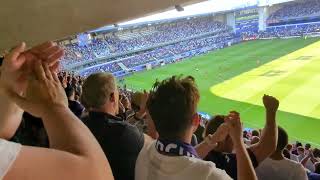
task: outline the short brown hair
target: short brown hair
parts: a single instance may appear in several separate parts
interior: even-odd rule
[[[97,73],[90,75],[84,82],[84,83],[82,87],[82,94],[80,100],[83,105],[88,109],[93,108],[100,108],[109,100],[110,96],[116,89],[116,81],[113,75],[109,73]]]
[[[200,96],[193,77],[189,76],[183,78],[180,76],[174,76],[159,82],[157,81],[152,89],[147,103],[147,107],[156,127],[160,137],[167,139],[176,139],[180,138],[187,129],[187,128],[191,126],[193,117],[197,112],[197,105],[199,101]]]

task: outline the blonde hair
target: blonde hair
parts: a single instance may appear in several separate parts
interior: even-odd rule
[[[101,108],[109,99],[112,93],[114,93],[116,89],[116,81],[113,75],[109,73],[97,73],[90,75],[84,82],[84,83],[82,87],[82,94],[80,98],[81,103],[85,106],[86,109],[94,108],[97,109]]]

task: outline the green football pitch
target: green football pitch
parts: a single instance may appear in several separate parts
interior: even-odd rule
[[[290,137],[291,141],[298,140],[304,142],[309,142],[315,146],[320,146],[320,53],[320,38],[309,38],[307,39],[299,38],[293,39],[258,40],[243,43],[180,62],[155,69],[134,74],[126,78],[125,82],[129,88],[140,90],[144,89],[149,90],[152,86],[156,79],[162,80],[173,75],[192,75],[195,79],[201,94],[201,98],[198,110],[212,115],[219,114],[225,114],[232,110],[240,111],[245,127],[256,128],[262,128],[265,122],[265,114],[262,99],[263,94],[268,94],[277,97],[280,101],[279,111],[277,115],[278,124],[286,129]]]

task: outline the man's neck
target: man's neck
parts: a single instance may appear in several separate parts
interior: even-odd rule
[[[281,160],[285,159],[285,158],[282,153],[283,152],[276,152],[274,153],[269,157],[273,160]]]
[[[91,109],[91,111],[95,112],[99,112],[108,114],[114,116],[116,116],[116,112],[113,110],[109,108],[102,108],[100,109]]]

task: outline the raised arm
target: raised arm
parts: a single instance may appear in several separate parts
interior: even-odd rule
[[[264,128],[262,131],[259,143],[254,145],[250,147],[250,149],[254,154],[255,155],[258,162],[259,163],[261,162],[268,157],[276,150],[278,131],[276,120],[276,113],[279,106],[279,101],[275,98],[271,96],[265,95],[263,97],[263,102],[265,107],[266,113],[266,123]]]
[[[233,143],[237,161],[237,179],[240,180],[257,180],[257,177],[251,161],[243,140],[242,131],[242,126],[240,120],[239,114],[235,112],[231,112],[229,116],[225,119],[225,121],[229,128],[229,134],[231,138]]]
[[[31,76],[24,98],[10,89],[6,91],[9,97],[18,105],[23,109],[35,116],[42,118],[49,137],[50,145],[51,149],[39,148],[23,146],[21,151],[5,178],[10,179],[113,179],[112,173],[110,167],[106,158],[98,143],[87,127],[86,128],[68,108],[66,95],[62,87],[56,74],[51,71],[47,65],[37,61],[34,70],[35,74]]]
[[[1,67],[0,82],[0,138],[7,139],[11,139],[15,133],[21,122],[23,110],[14,103],[7,98],[4,94],[4,87],[9,87],[19,94],[25,91],[27,84],[26,78],[28,74],[28,66],[32,66],[32,61],[38,57],[35,56],[41,56],[41,60],[46,61],[53,67],[59,58],[63,55],[63,51],[57,46],[51,42],[46,42],[35,47],[25,52],[26,47],[25,43],[22,43],[12,50],[5,58]]]

